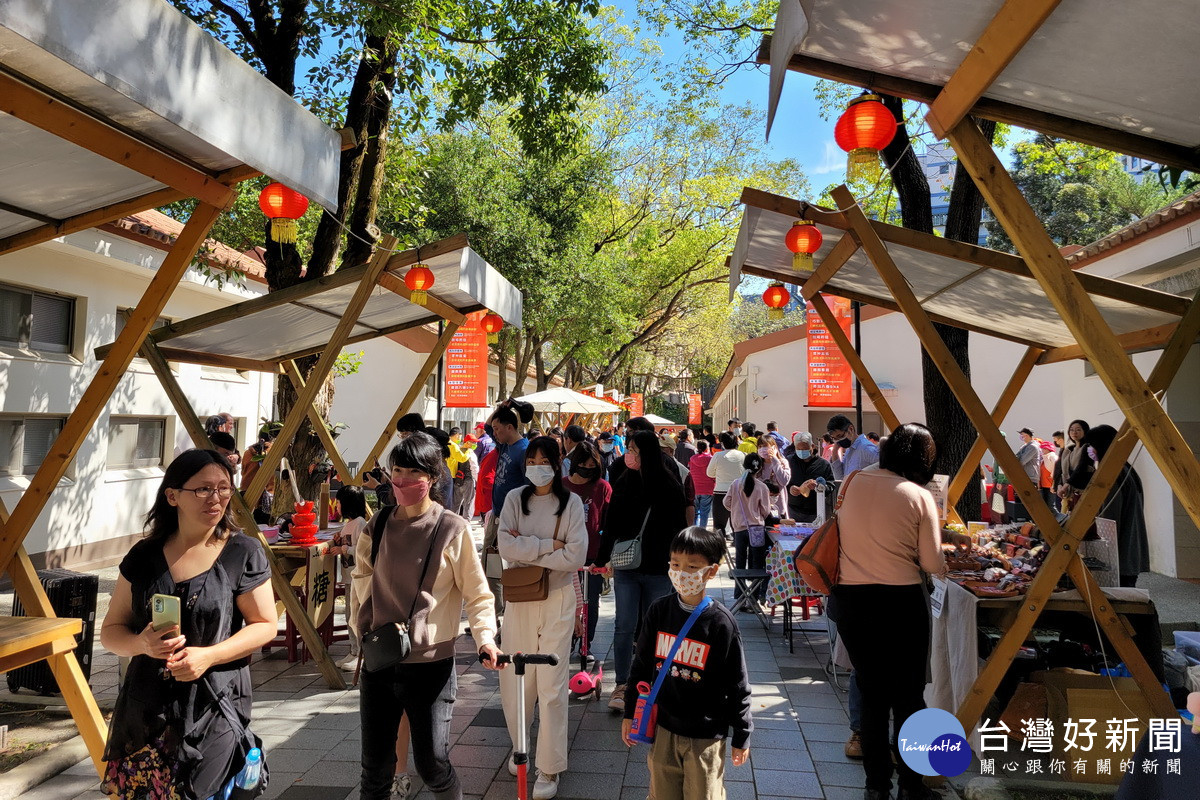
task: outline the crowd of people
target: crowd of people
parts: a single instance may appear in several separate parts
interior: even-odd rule
[[[813,523],[839,503],[840,578],[827,603],[829,633],[841,639],[852,663],[846,756],[863,760],[868,800],[887,798],[896,776],[902,800],[930,797],[919,775],[894,758],[889,732],[922,706],[926,658],[878,659],[873,652],[929,653],[924,576],[945,574],[938,510],[928,489],[938,448],[929,429],[912,422],[881,438],[837,413],[822,432],[795,431],[786,439],[776,428],[730,419],[723,430],[662,431],[640,416],[602,431],[575,426],[536,430],[531,407],[510,399],[470,433],[427,426],[416,413],[401,417],[387,463],[336,489],[334,512],[344,524],[333,545],[352,577],[347,601],[353,651],[339,666],[353,670],[361,663],[362,797],[376,800],[409,795],[408,756],[434,797],[460,798],[463,790],[449,757],[450,719],[457,686],[453,655],[464,615],[483,664],[498,671],[505,720],[513,743],[538,710],[535,800],[550,800],[569,765],[568,684],[572,651],[591,652],[603,589],[611,581],[615,612],[610,710],[623,715],[622,740],[632,745],[639,683],[650,683],[681,627],[713,656],[667,676],[657,697],[659,734],[647,755],[655,800],[721,796],[727,739],[733,765],[745,763],[751,734],[750,685],[735,616],[705,593],[730,549],[735,569],[765,567],[764,527],[781,522]],[[168,467],[147,520],[147,536],[126,555],[100,638],[105,647],[132,660],[114,712],[104,787],[117,797],[217,797],[261,741],[250,730],[249,656],[276,634],[267,560],[256,540],[240,534],[228,507],[234,484],[249,485],[274,438],[275,426],[264,424],[254,445],[239,454],[228,415],[216,415],[205,426],[215,450],[183,450]],[[1023,428],[1017,459],[1054,510],[1069,512],[1115,442],[1116,430],[1076,420],[1046,442]],[[1122,585],[1132,585],[1149,566],[1140,478],[1124,463],[1100,513],[1117,520]],[[526,675],[525,709],[517,709],[516,677],[499,660],[507,652],[554,653],[559,663],[532,668]],[[180,624],[156,629],[150,618],[151,601],[163,594],[180,599]],[[482,554],[470,533],[473,519],[484,526]],[[993,483],[1007,483],[1000,467],[993,466]]]

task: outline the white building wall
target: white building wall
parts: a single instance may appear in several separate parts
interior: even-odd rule
[[[116,308],[135,306],[165,255],[163,251],[94,229],[0,257],[0,282],[76,297],[75,344],[72,355],[37,355],[12,349],[0,349],[0,413],[70,414],[99,365],[92,350],[115,339]],[[117,561],[140,532],[164,470],[159,467],[116,471],[106,469],[110,420],[113,414],[165,418],[165,463],[169,463],[176,449],[191,444],[153,373],[144,362],[135,361],[99,418],[25,541],[31,555],[49,551],[48,563],[81,566]],[[270,374],[214,370],[193,365],[176,365],[177,378],[201,418],[225,410],[240,419],[241,447],[253,441],[260,417],[271,417],[274,380]],[[163,315],[174,320],[190,317],[254,296],[262,289],[240,290],[228,287],[222,293],[189,272],[168,302]],[[0,477],[0,499],[12,509],[29,483],[26,476]]]

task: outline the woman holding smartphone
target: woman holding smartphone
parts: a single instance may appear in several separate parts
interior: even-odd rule
[[[262,744],[248,729],[251,711],[251,685],[248,656],[275,636],[276,620],[268,562],[259,542],[240,533],[228,508],[234,477],[226,459],[214,451],[194,449],[182,453],[167,468],[146,521],[147,537],[133,546],[120,565],[120,572],[101,631],[101,644],[113,653],[132,658],[116,703],[105,754],[108,765],[101,787],[108,795],[133,800],[203,799],[218,793],[243,768],[248,751]],[[151,614],[171,611],[178,602],[179,622],[156,630]],[[266,789],[266,766],[264,762],[259,791]]]

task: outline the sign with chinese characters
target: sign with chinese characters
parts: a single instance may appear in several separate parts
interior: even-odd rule
[[[688,394],[688,425],[699,425],[702,423],[703,409],[702,399],[700,394]]]
[[[808,406],[845,408],[853,405],[852,388],[853,375],[850,365],[836,344],[810,301],[807,305],[806,317],[808,373]],[[822,296],[848,339],[852,317],[851,301],[839,297]]]
[[[982,775],[1062,776],[1081,781],[1119,782],[1125,775],[1181,775],[1183,723],[1181,718],[1152,718],[1147,721],[1115,712],[1113,718],[1070,718],[1056,725],[1054,720],[1045,718],[1022,719],[1018,730],[1014,732],[1004,721],[985,719],[978,728],[980,769]]]
[[[336,580],[337,557],[329,554],[327,544],[324,543],[308,548],[307,565],[305,572],[305,585],[307,600],[307,612],[314,625],[318,627],[324,623],[332,613],[334,608],[334,584]]]
[[[627,398],[627,404],[629,411],[631,417],[638,417],[644,415],[644,397],[642,393],[630,393]]]
[[[479,408],[487,406],[488,366],[488,352],[487,335],[479,324],[486,312],[479,311],[468,314],[464,323],[452,337],[444,357],[444,379],[445,385],[444,408]]]

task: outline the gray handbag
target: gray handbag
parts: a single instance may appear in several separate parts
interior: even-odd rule
[[[641,566],[642,558],[642,538],[652,509],[648,509],[640,530],[635,538],[618,542],[614,545],[610,560],[613,569],[620,570],[635,570]]]

